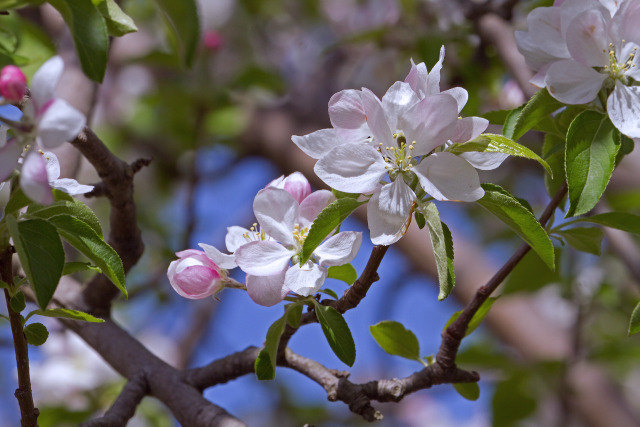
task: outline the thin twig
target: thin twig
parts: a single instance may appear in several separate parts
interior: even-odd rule
[[[134,415],[138,405],[148,392],[148,385],[144,372],[134,377],[126,384],[113,404],[103,417],[91,420],[81,424],[80,427],[111,427],[124,426]]]

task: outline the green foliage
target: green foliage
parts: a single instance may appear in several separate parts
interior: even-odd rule
[[[473,332],[481,323],[487,315],[490,310],[492,306],[498,298],[496,297],[494,298],[489,298],[482,304],[478,310],[473,316],[470,322],[466,331],[465,336],[467,336]],[[455,312],[447,322],[443,330],[445,330],[462,314],[463,310]]]
[[[88,206],[76,199],[70,200],[59,200],[50,205],[45,206],[37,205],[30,206],[26,213],[30,216],[44,219],[48,219],[54,216],[63,214],[72,216],[83,222],[92,228],[95,233],[101,238],[103,237],[102,229],[99,221],[96,215]]]
[[[20,187],[16,187],[11,193],[10,197],[4,210],[5,215],[12,214],[22,208],[32,203],[32,202],[23,192]]]
[[[604,234],[600,228],[592,227],[576,227],[574,228],[570,228],[556,233],[564,238],[569,245],[578,250],[596,255],[600,255],[600,250],[602,241]]]
[[[31,286],[35,293],[37,302],[41,309],[45,309],[56,289],[64,267],[64,250],[58,234],[55,228],[45,220],[35,219],[19,222],[11,215],[7,215],[6,220],[7,226],[23,268]]]
[[[529,386],[529,380],[527,375],[515,375],[499,383],[496,387],[492,401],[493,415],[493,427],[514,427],[518,425],[518,421],[522,420],[533,413],[536,409],[537,403]]]
[[[340,266],[335,266],[329,267],[328,272],[328,277],[331,278],[343,281],[349,285],[353,284],[358,278],[357,272],[354,267],[350,264],[345,264]]]
[[[32,311],[25,317],[25,322],[30,318],[35,315],[45,316],[46,317],[63,318],[75,320],[85,321],[93,323],[102,323],[105,321],[103,319],[97,318],[87,313],[80,311],[71,309],[57,308],[53,308],[55,309],[37,310]]]
[[[200,38],[200,30],[197,6],[195,0],[183,0],[179,1],[169,0],[155,0],[155,2],[162,11],[171,31],[170,36],[170,40],[184,65],[190,68],[193,63]]]
[[[620,145],[620,134],[607,116],[595,111],[584,111],[577,116],[570,125],[567,135],[565,162],[566,175],[569,193],[570,206],[565,217],[581,215],[591,210],[600,199],[609,181],[615,165],[615,161]]]
[[[502,188],[496,185],[490,184],[482,184],[486,195],[477,202],[496,216],[521,237],[541,258],[552,270],[554,267],[554,253],[553,246],[545,230],[527,207],[526,207],[512,195]]]
[[[504,120],[503,128],[502,132],[504,136],[508,138],[513,139],[514,132],[517,121],[521,113],[525,106],[523,105],[508,112],[508,113]]]
[[[132,18],[125,14],[114,0],[92,0],[93,3],[102,15],[105,20],[108,32],[109,35],[118,37],[138,30]]]
[[[355,199],[348,197],[344,197],[333,202],[326,207],[322,211],[314,221],[304,242],[300,256],[300,264],[302,265],[307,262],[313,252],[331,232],[335,229],[358,207],[367,202],[359,202]]]
[[[394,321],[381,321],[375,325],[371,325],[369,328],[371,334],[380,347],[389,354],[398,356],[423,363],[420,354],[420,349],[418,340],[413,332],[405,328],[401,323]]]
[[[551,169],[552,174],[547,174],[544,176],[545,186],[550,197],[554,196],[562,186],[565,180],[564,162],[565,140],[557,135],[551,134],[546,134],[543,141],[542,154]]]
[[[17,313],[19,313],[23,311],[26,307],[26,303],[25,296],[23,292],[19,291],[14,295],[10,298],[10,306],[11,310]]]
[[[633,335],[639,332],[640,332],[640,303],[638,303],[634,309],[632,313],[629,325],[628,334],[629,335]]]
[[[480,389],[478,383],[454,383],[453,386],[456,391],[464,398],[471,401],[475,401],[479,399],[480,393]]]
[[[332,350],[340,360],[348,366],[352,366],[355,361],[356,353],[355,344],[348,326],[342,315],[338,311],[331,307],[322,305],[314,300],[316,316],[322,328],[324,334]]]
[[[450,294],[455,284],[455,275],[453,263],[454,255],[453,242],[451,234],[447,226],[440,219],[438,210],[434,203],[421,204],[421,211],[425,216],[430,236],[431,243],[435,257],[439,283],[439,293],[438,298],[441,302]]]
[[[89,263],[85,262],[66,262],[63,269],[62,276],[90,270],[99,273],[103,272],[97,267]]]
[[[542,120],[564,105],[551,96],[545,88],[534,94],[521,111],[516,120],[513,130],[512,139],[517,140],[521,138],[527,131],[531,129]]]
[[[505,281],[503,293],[506,294],[517,292],[534,292],[546,285],[556,282],[560,282],[562,279],[557,268],[551,271],[549,268],[535,252],[528,252],[525,256],[518,264],[508,276]],[[561,249],[556,249],[556,258],[557,260]],[[558,266],[563,265],[558,261]]]
[[[47,328],[41,323],[33,323],[24,327],[24,332],[28,343],[35,346],[39,346],[45,343],[49,335]]]
[[[640,215],[630,214],[632,213],[616,212],[607,212],[609,213],[604,213],[576,219],[565,224],[564,226],[580,222],[585,222],[598,224],[617,229],[638,235],[640,235]]]

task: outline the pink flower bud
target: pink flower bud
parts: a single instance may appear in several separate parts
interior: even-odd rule
[[[219,50],[223,43],[223,39],[219,32],[213,30],[205,31],[203,38],[203,43],[206,48],[212,51],[216,51]]]
[[[204,252],[199,250],[190,249],[175,253],[180,258],[172,262],[169,266],[167,274],[170,282],[175,291],[180,295],[186,298],[193,299],[201,299],[212,295],[221,290],[222,285],[220,269]]]
[[[311,185],[301,172],[295,172],[285,177],[283,176],[271,182],[267,187],[274,187],[283,189],[290,193],[297,202],[301,203],[305,198],[311,194]]]
[[[11,65],[9,65],[4,67],[0,73],[0,94],[6,99],[12,101],[20,101],[24,95],[26,90],[26,77],[18,67]]]

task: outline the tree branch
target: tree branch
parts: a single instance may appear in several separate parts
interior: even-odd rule
[[[80,424],[80,427],[113,427],[126,425],[128,420],[132,419],[138,405],[148,392],[148,385],[144,373],[140,374],[132,378],[125,386],[113,404],[103,417]]]

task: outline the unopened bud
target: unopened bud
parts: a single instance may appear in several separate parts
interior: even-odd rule
[[[222,37],[219,32],[213,30],[209,30],[204,33],[203,39],[203,43],[206,48],[212,51],[216,51],[219,50],[223,43]]]
[[[22,71],[17,66],[9,65],[4,67],[0,73],[0,93],[5,99],[16,102],[21,100],[25,93],[26,89],[26,78]]]

